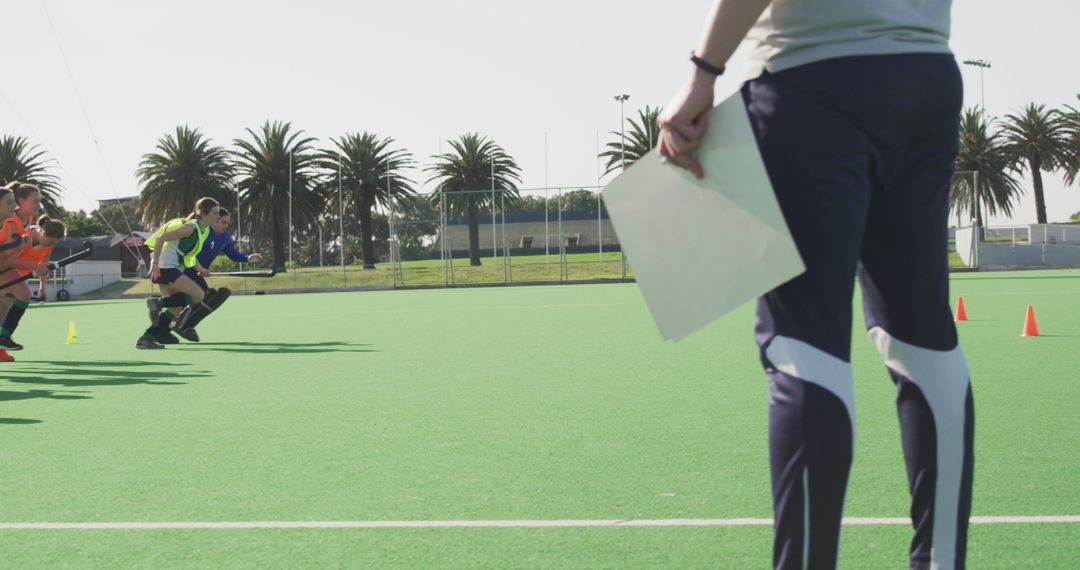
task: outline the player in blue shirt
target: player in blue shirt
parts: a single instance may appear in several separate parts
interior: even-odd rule
[[[212,231],[207,238],[201,251],[197,257],[200,267],[209,268],[218,255],[225,253],[233,262],[246,263],[262,256],[257,253],[246,254],[239,252],[235,247],[231,235],[228,230],[230,222],[230,213],[224,209],[220,209],[218,222],[211,226]]]
[[[210,275],[209,268],[218,255],[224,253],[233,261],[243,263],[262,257],[259,253],[244,254],[236,249],[228,229],[230,222],[230,214],[226,209],[220,208],[218,221],[212,224],[209,233],[197,258],[198,263],[196,267],[185,270],[185,274],[199,284],[207,294],[206,304],[214,310],[220,307],[232,293],[228,288],[210,288],[204,278]],[[194,327],[210,313],[202,311],[189,320],[185,329],[174,331],[188,340],[195,342],[200,341]],[[180,341],[166,331],[155,340],[163,344],[175,344]]]

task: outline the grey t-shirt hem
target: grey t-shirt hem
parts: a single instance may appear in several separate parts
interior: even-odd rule
[[[771,73],[777,73],[789,69],[820,61],[845,57],[925,53],[948,54],[952,53],[948,45],[942,43],[906,42],[889,39],[876,38],[868,41],[831,43],[808,47],[770,58],[766,53],[774,48],[761,44],[750,54],[743,76],[744,81],[755,79],[767,70]]]

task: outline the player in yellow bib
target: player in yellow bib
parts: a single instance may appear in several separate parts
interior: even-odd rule
[[[151,325],[136,342],[136,349],[163,349],[163,345],[156,341],[155,337],[168,332],[171,322],[173,330],[181,334],[185,331],[184,323],[200,310],[210,310],[203,305],[204,291],[196,282],[184,273],[185,268],[198,267],[196,257],[201,250],[211,225],[218,220],[219,203],[212,198],[204,197],[197,201],[194,211],[189,217],[170,220],[147,240],[146,244],[152,251],[149,278],[159,286],[162,297],[147,299]]]

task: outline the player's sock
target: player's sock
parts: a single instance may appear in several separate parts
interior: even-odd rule
[[[162,308],[178,308],[183,307],[190,303],[190,298],[186,295],[182,293],[176,293],[162,299]]]
[[[152,339],[166,331],[168,331],[170,322],[173,320],[173,316],[171,312],[167,310],[163,310],[158,316],[157,322],[146,330],[143,335],[144,337]]]
[[[8,311],[6,316],[0,329],[0,337],[10,337],[18,326],[20,321],[29,305],[28,302],[16,299]]]

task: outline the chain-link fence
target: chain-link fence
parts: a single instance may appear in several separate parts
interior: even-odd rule
[[[631,277],[611,222],[595,187],[575,187],[520,191],[481,191],[440,193],[395,201],[391,235],[391,268],[396,286],[453,285],[609,280],[624,280]]]
[[[338,215],[323,216],[310,228],[292,228],[292,246],[285,245],[282,266],[272,277],[256,277],[252,273],[268,274],[273,262],[272,228],[249,227],[242,212],[233,216],[234,240],[239,251],[260,253],[263,259],[255,263],[238,263],[221,254],[211,268],[210,285],[245,292],[284,290],[348,290],[364,288],[440,287],[557,282],[622,281],[633,278],[596,185],[507,191],[497,189],[398,196],[373,208],[367,224],[349,202],[329,209]],[[144,265],[131,272],[138,259],[126,261],[126,274],[81,275],[80,293],[88,296],[143,295],[158,293],[145,274],[150,252],[144,251]]]

